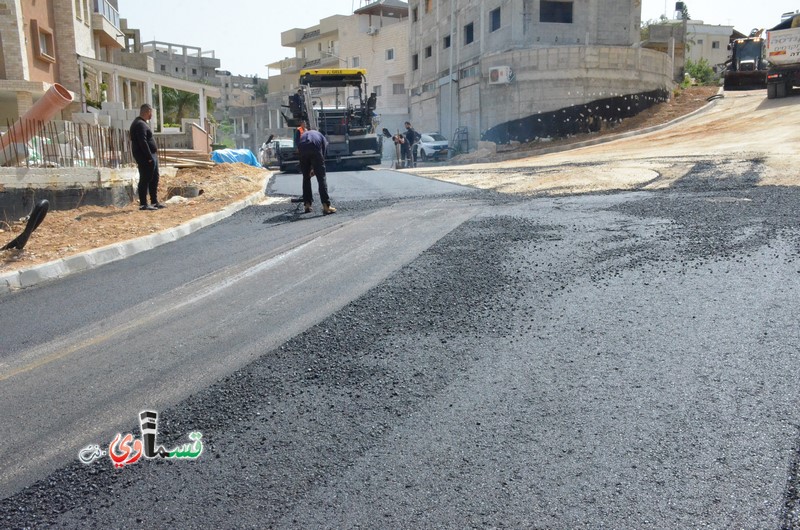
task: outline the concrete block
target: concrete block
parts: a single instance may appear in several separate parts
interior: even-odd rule
[[[85,113],[72,113],[72,119],[73,123],[80,124],[98,125],[98,115],[94,113],[89,112]]]
[[[95,261],[93,257],[94,252],[89,251],[62,259],[65,269],[69,274],[91,269],[95,266]]]
[[[126,256],[121,251],[121,247],[118,245],[109,245],[95,250],[93,254],[95,266],[97,266],[121,259]]]
[[[114,102],[104,101],[101,105],[102,110],[114,111],[119,110],[124,110],[124,104],[120,102]]]
[[[29,287],[45,281],[59,278],[67,273],[62,260],[53,262],[48,263],[29,269],[20,271],[19,278],[19,283],[21,288]]]
[[[102,127],[110,127],[111,123],[111,117],[108,115],[96,115],[97,122],[97,126],[98,125]]]
[[[2,294],[13,290],[20,289],[21,287],[19,279],[19,273],[15,271],[5,273],[0,275],[0,294]]]

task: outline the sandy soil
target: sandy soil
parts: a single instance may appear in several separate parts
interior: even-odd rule
[[[413,171],[444,180],[509,193],[536,194],[555,194],[665,186],[688,170],[690,163],[680,157],[720,155],[731,157],[763,157],[771,163],[770,183],[793,183],[796,177],[787,172],[796,157],[792,152],[800,133],[796,127],[785,128],[776,139],[770,120],[782,119],[790,122],[791,114],[786,112],[793,98],[767,101],[765,91],[729,93],[710,110],[666,130],[600,145],[550,154],[542,154],[541,150],[662,124],[690,113],[705,105],[708,97],[717,93],[717,87],[695,87],[666,102],[601,133],[583,135],[544,144],[517,145],[511,154],[518,159],[462,166],[418,168]],[[84,207],[68,211],[51,211],[23,250],[0,251],[0,273],[21,269],[120,241],[143,236],[182,224],[195,217],[219,210],[263,189],[266,171],[242,164],[222,164],[212,168],[179,170],[174,177],[161,177],[160,194],[172,186],[195,185],[204,190],[203,195],[158,211],[142,213],[134,203],[124,208],[104,207]],[[0,223],[0,247],[10,241],[24,229],[24,222]]]
[[[181,202],[167,201],[167,208],[156,211],[138,211],[138,201],[123,208],[111,207],[87,206],[72,210],[50,211],[41,225],[34,232],[23,250],[10,250],[0,251],[0,273],[25,268],[117,242],[147,235],[177,226],[202,215],[217,211],[254,193],[264,190],[264,182],[271,172],[240,163],[218,165],[210,168],[178,170],[174,176],[162,175],[159,187],[159,199],[166,198],[167,190],[174,187],[189,186],[204,190],[201,195]],[[10,223],[0,221],[0,246],[4,246],[25,228],[24,220]]]
[[[800,100],[796,97],[767,101],[765,90],[728,92],[711,107],[673,126],[657,131],[592,146],[554,153],[536,155],[489,164],[473,164],[467,167],[425,168],[416,171],[427,176],[500,192],[527,194],[562,194],[634,189],[659,189],[668,187],[692,170],[698,162],[706,162],[719,168],[721,176],[737,176],[757,165],[758,185],[800,185],[800,176],[796,169],[800,156],[796,151],[800,136],[795,109]]]

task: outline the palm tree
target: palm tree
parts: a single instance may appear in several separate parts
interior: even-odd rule
[[[162,110],[165,122],[180,124],[182,119],[186,118],[199,117],[199,95],[166,87],[162,87]]]

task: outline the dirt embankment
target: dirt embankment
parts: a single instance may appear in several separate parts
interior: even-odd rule
[[[163,175],[159,187],[160,200],[165,200],[168,190],[181,187],[202,190],[202,194],[196,197],[167,201],[167,208],[155,211],[139,211],[138,200],[123,208],[114,207],[86,206],[72,210],[50,211],[41,225],[32,235],[24,249],[0,251],[0,273],[6,272],[62,258],[95,248],[151,234],[180,225],[194,218],[219,210],[252,194],[263,190],[268,171],[240,163],[222,164],[207,168],[178,169],[176,176]],[[25,228],[25,220],[7,220],[0,223],[0,246],[4,246]]]

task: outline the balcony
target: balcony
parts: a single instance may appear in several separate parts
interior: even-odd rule
[[[100,45],[113,48],[123,48],[123,35],[120,29],[120,17],[118,11],[106,0],[94,0],[94,12],[92,16],[92,29],[95,34],[99,36]]]

